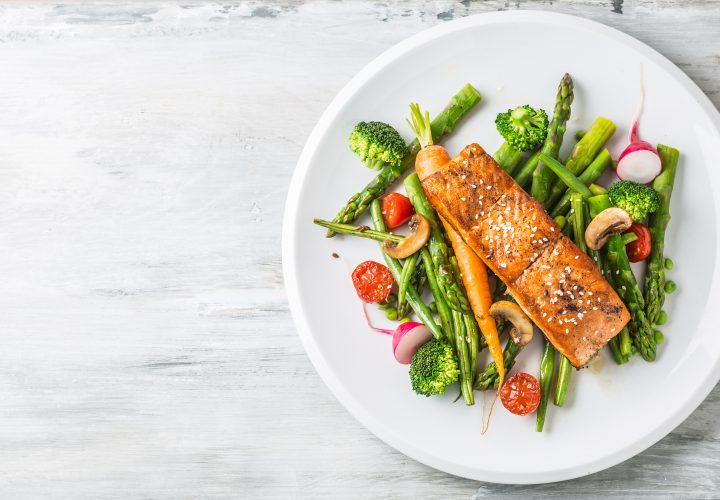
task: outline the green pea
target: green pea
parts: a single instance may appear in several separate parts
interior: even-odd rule
[[[655,329],[654,333],[654,337],[655,343],[659,345],[663,343],[665,339],[664,334],[660,331]]]
[[[667,313],[663,310],[661,310],[658,317],[657,321],[657,325],[661,325],[660,326],[664,325],[667,321]]]
[[[673,261],[669,258],[665,258],[664,261],[664,266],[666,270],[672,270],[674,266],[674,265]]]
[[[567,222],[565,217],[561,215],[555,217],[555,222],[557,223],[561,230],[565,228],[566,222]]]
[[[398,322],[402,323],[400,324],[409,322],[412,320],[408,317],[403,317],[405,318],[400,319],[400,321]]]
[[[672,280],[668,280],[665,284],[664,288],[666,293],[670,294],[674,293],[677,289],[677,284],[673,281]]]
[[[385,314],[387,319],[392,320],[396,320],[398,316],[398,311],[394,307],[390,307],[386,309]]]
[[[397,295],[393,294],[389,294],[387,298],[387,303],[390,304],[395,304],[397,301]]]
[[[431,301],[428,305],[428,309],[434,313],[438,312],[437,311],[437,305],[435,301]]]

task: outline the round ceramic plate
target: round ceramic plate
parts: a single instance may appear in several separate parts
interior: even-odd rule
[[[283,232],[283,261],[289,303],[302,341],[319,374],[342,404],[365,426],[390,445],[418,461],[447,472],[479,480],[506,483],[536,483],[557,481],[593,473],[630,458],[665,436],[698,406],[720,378],[720,297],[718,223],[720,192],[720,115],[707,98],[684,73],[653,49],[614,29],[572,16],[535,12],[504,12],[479,15],[443,24],[404,41],[369,64],[335,98],[314,129],[299,160],[288,195]],[[569,401],[563,408],[549,407],[545,432],[535,433],[535,417],[516,417],[497,405],[488,434],[480,435],[484,396],[489,402],[491,394],[478,394],[475,407],[453,402],[458,391],[453,387],[444,397],[423,398],[412,393],[406,366],[394,362],[388,337],[368,330],[349,276],[349,267],[368,259],[382,260],[376,242],[348,237],[324,238],[324,230],[312,224],[313,217],[331,219],[344,202],[375,175],[363,167],[347,146],[347,138],[356,121],[385,120],[411,139],[405,120],[410,102],[418,102],[433,114],[439,112],[454,93],[468,81],[478,89],[484,99],[444,144],[453,155],[472,141],[493,152],[502,142],[493,126],[496,113],[526,103],[551,111],[558,82],[566,71],[575,80],[575,102],[562,156],[568,153],[575,130],[588,127],[599,114],[614,120],[619,129],[609,146],[615,157],[621,150],[638,101],[641,66],[644,70],[646,97],[640,128],[643,139],[676,146],[682,153],[672,204],[673,217],[667,236],[666,253],[676,264],[668,276],[679,284],[679,290],[665,301],[669,319],[664,329],[666,340],[653,364],[634,357],[629,364],[617,366],[605,352],[587,369],[574,374]],[[537,373],[539,345],[523,351],[515,368]],[[344,259],[331,258],[334,251]]]

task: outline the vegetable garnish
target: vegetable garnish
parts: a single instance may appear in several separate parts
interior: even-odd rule
[[[651,182],[661,171],[661,161],[657,151],[653,145],[646,141],[640,139],[638,135],[638,123],[643,108],[645,95],[643,74],[641,68],[640,79],[640,96],[638,108],[632,124],[628,139],[629,144],[619,157],[616,172],[620,179],[625,180],[633,181],[644,184]]]
[[[504,171],[511,173],[522,159],[522,152],[529,151],[537,148],[545,141],[548,130],[548,118],[546,112],[541,109],[535,110],[527,104],[498,114],[495,121],[496,128],[505,141],[493,156]]]
[[[619,181],[610,186],[607,193],[614,206],[621,208],[627,212],[635,222],[642,222],[650,214],[656,212],[660,205],[660,195],[653,188],[631,181]]]
[[[419,144],[416,140],[407,146],[407,153],[401,162],[397,164],[388,164],[359,192],[355,193],[341,209],[332,222],[348,224],[352,223],[365,212],[373,201],[383,195],[387,188],[404,173],[411,169],[415,163],[415,156],[420,148]],[[431,123],[433,136],[436,141],[453,132],[459,123],[473,108],[481,100],[481,96],[472,85],[466,84],[452,98],[444,110],[435,117]],[[336,233],[329,228],[326,237],[333,237]]]
[[[498,368],[499,387],[491,404],[487,420],[483,424],[481,433],[487,433],[493,408],[498,396],[499,388],[503,385],[505,373],[502,348],[499,341],[499,336],[495,319],[491,314],[492,296],[489,285],[486,266],[473,250],[467,245],[453,228],[446,221],[442,220],[451,244],[456,255],[460,269],[463,282],[467,291],[470,304],[482,334],[487,343],[489,351]]]
[[[460,374],[457,358],[450,344],[446,340],[433,340],[421,346],[413,356],[409,372],[412,388],[416,393],[427,396],[444,394],[447,386],[457,381]]]
[[[626,249],[630,262],[634,263],[641,262],[649,257],[651,250],[651,235],[649,229],[643,223],[633,222],[628,232],[635,235],[636,239],[626,245]]]
[[[363,311],[366,322],[369,328],[377,332],[392,335],[392,346],[393,354],[397,361],[402,364],[410,364],[415,353],[421,346],[431,340],[433,336],[429,329],[423,324],[418,322],[408,321],[400,323],[395,330],[377,327],[371,323],[367,309],[367,303],[363,302]]]
[[[373,261],[365,261],[357,266],[352,274],[352,280],[359,298],[365,302],[372,303],[387,299],[393,285],[394,281],[391,271],[385,266]]]
[[[533,376],[524,372],[519,372],[507,380],[500,393],[501,400],[503,405],[507,410],[516,415],[526,415],[536,410],[540,403],[540,385],[537,379]]]
[[[356,125],[349,138],[350,149],[358,154],[367,167],[378,170],[388,164],[399,164],[405,155],[406,147],[403,138],[395,128],[386,123],[374,121],[375,122],[361,122]]]
[[[407,197],[397,192],[394,192],[382,198],[382,213],[387,228],[392,229],[396,228],[406,223],[414,213],[412,205]]]
[[[420,347],[430,341],[433,337],[431,333],[426,326],[420,323],[410,321],[405,323],[400,324],[393,334],[393,339],[392,343],[393,353],[397,361],[402,364],[411,364],[413,357]]]

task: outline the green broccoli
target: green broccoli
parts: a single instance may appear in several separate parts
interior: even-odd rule
[[[495,121],[497,130],[509,145],[520,151],[529,151],[534,149],[541,145],[545,140],[547,135],[549,122],[548,117],[545,111],[541,109],[536,110],[528,105],[523,105],[503,113],[498,114]]]
[[[608,195],[613,205],[624,210],[629,214],[633,221],[640,222],[644,220],[648,214],[653,213],[660,207],[660,197],[657,191],[650,187],[631,181],[618,181],[610,186],[608,190]]]
[[[413,357],[409,372],[413,390],[418,394],[427,396],[444,394],[446,387],[457,381],[460,373],[457,358],[451,346],[447,341],[433,339],[419,348]]]
[[[373,122],[361,122],[356,125],[349,138],[350,149],[358,154],[367,167],[379,170],[386,164],[399,164],[405,156],[407,150],[405,142],[397,130],[384,122],[371,121]]]

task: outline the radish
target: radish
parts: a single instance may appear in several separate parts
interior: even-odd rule
[[[365,303],[363,309],[368,326],[373,330],[393,336],[392,345],[393,354],[398,362],[402,364],[410,364],[415,353],[423,345],[433,338],[431,333],[427,327],[421,323],[408,321],[399,325],[396,330],[385,329],[376,327],[370,322]]]
[[[640,87],[640,103],[631,128],[628,140],[629,144],[623,152],[619,155],[616,171],[618,177],[622,180],[628,180],[643,184],[649,183],[661,172],[661,162],[657,151],[653,145],[646,141],[639,139],[637,132],[638,128],[638,123],[644,102],[644,85],[642,72],[641,70]]]

